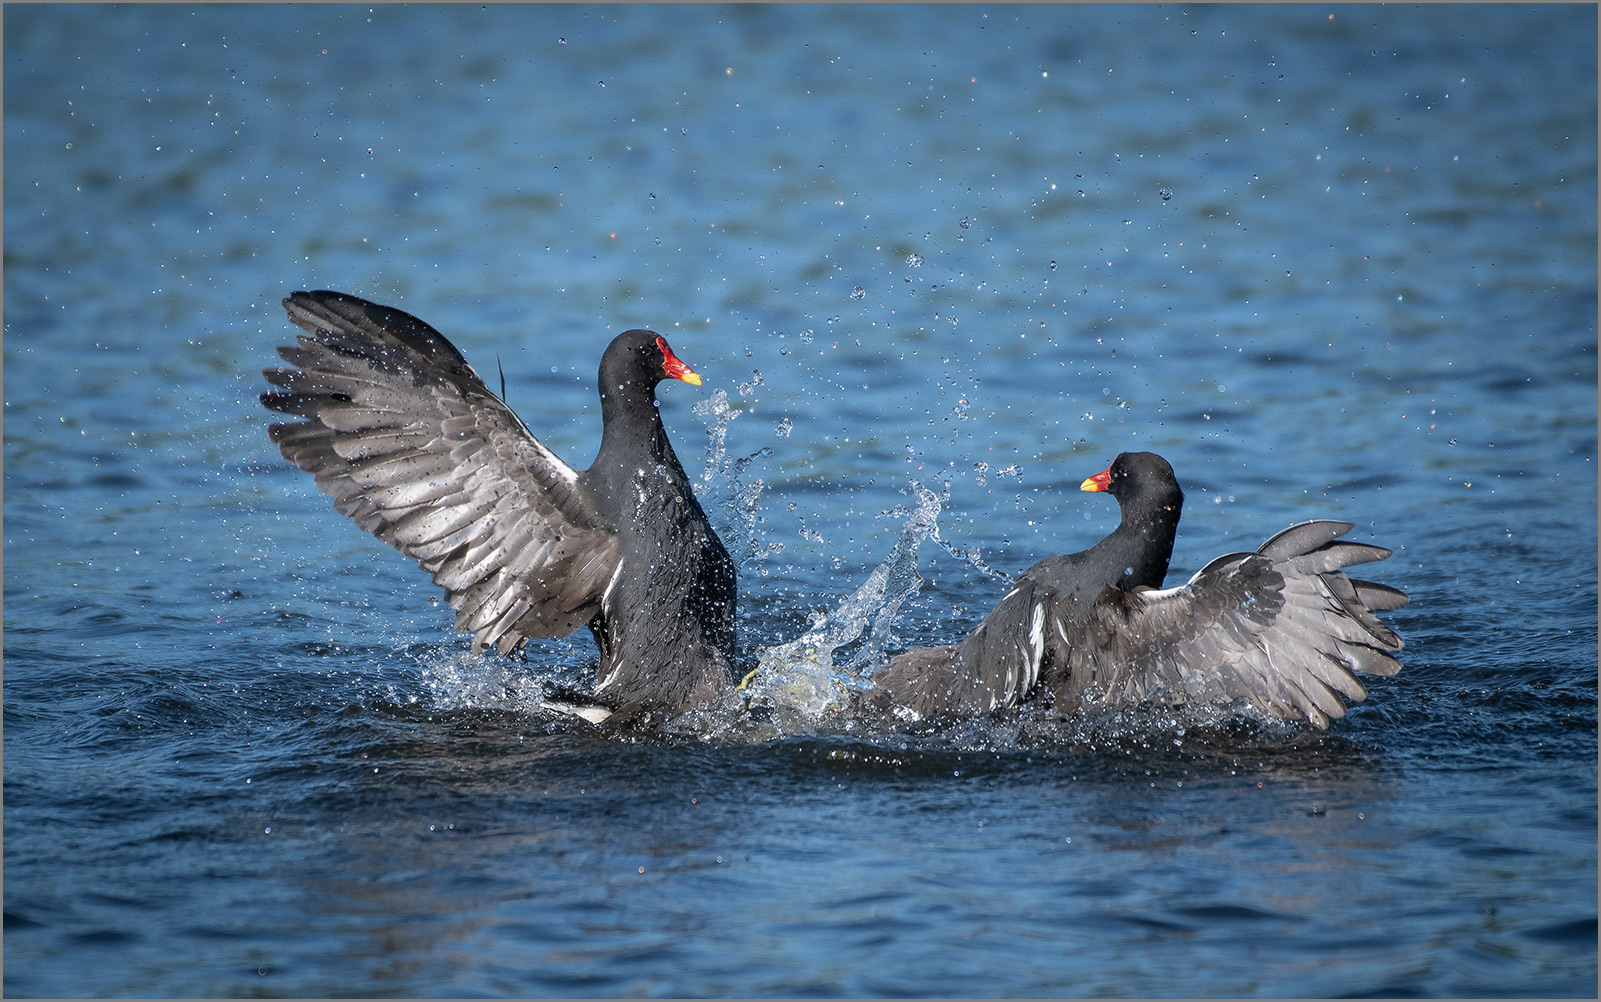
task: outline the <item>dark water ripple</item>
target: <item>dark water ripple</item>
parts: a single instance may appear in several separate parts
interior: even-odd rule
[[[8,995],[1593,996],[1596,986],[1596,15],[1593,8],[1163,7],[116,8],[7,6],[5,326],[5,987]],[[899,645],[952,641],[993,605],[1010,574],[1109,532],[1116,508],[1074,488],[1124,448],[1152,448],[1173,459],[1188,496],[1172,579],[1307,517],[1343,518],[1395,554],[1370,576],[1407,590],[1405,668],[1326,732],[1149,710],[1063,724],[1032,716],[872,731],[847,718],[620,742],[537,708],[545,687],[590,685],[594,647],[583,637],[545,645],[524,663],[472,656],[422,575],[341,520],[265,440],[259,372],[289,333],[277,301],[293,287],[337,287],[403,306],[441,325],[556,452],[583,466],[599,444],[594,358],[615,329],[655,326],[709,381],[663,391],[663,418],[692,472],[720,429],[742,480],[707,491],[721,532],[742,551],[741,659],[796,638],[889,556],[924,487],[940,498],[940,540],[919,550],[920,587],[892,628]],[[723,426],[691,409],[719,388],[734,410]],[[754,522],[743,521],[736,489],[761,481]]]

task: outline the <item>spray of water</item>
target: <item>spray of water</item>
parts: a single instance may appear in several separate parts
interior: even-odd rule
[[[786,716],[815,720],[830,709],[842,709],[853,692],[865,688],[871,671],[883,662],[887,650],[899,644],[893,630],[900,611],[924,583],[917,573],[918,547],[930,538],[955,557],[996,579],[1006,577],[984,563],[977,548],[960,552],[940,536],[936,517],[949,500],[948,487],[938,494],[915,481],[910,488],[916,507],[899,506],[884,515],[902,520],[899,537],[889,556],[869,574],[866,580],[831,612],[818,617],[801,637],[760,651],[757,670],[746,680],[746,693],[754,706],[763,703]],[[719,389],[693,406],[696,414],[710,421],[702,494],[735,561],[742,565],[781,549],[781,542],[762,546],[758,535],[760,495],[764,485],[760,479],[744,482],[748,464],[771,453],[769,448],[740,459],[731,459],[726,452],[727,425],[741,414],[730,406],[726,391]],[[844,648],[853,648],[842,663],[836,663],[836,655]]]
[[[888,557],[870,572],[866,580],[830,612],[816,618],[809,630],[794,640],[764,649],[758,656],[758,668],[746,683],[753,705],[764,704],[780,713],[815,719],[831,709],[842,709],[852,693],[866,687],[869,671],[883,661],[883,650],[897,643],[892,631],[898,612],[924,583],[916,572],[918,547],[926,539],[938,536],[937,517],[949,494],[939,495],[915,482],[911,489],[918,502],[915,509],[899,507],[884,514],[904,519],[898,540]],[[863,643],[842,663],[835,663],[836,653],[861,639]]]
[[[765,483],[759,477],[746,482],[747,469],[754,461],[771,456],[772,449],[764,447],[749,456],[729,458],[726,447],[727,426],[742,413],[730,406],[727,392],[720,388],[693,406],[694,413],[710,421],[707,431],[708,441],[699,497],[736,564],[741,566],[781,550],[782,543],[761,545],[757,528],[761,521],[759,502]]]
[[[726,434],[729,423],[741,414],[731,407],[725,390],[717,387],[709,396],[694,403],[692,409],[695,414],[711,421],[707,431],[708,441],[702,482],[709,486],[717,482],[720,474],[726,471],[728,464],[726,456]]]

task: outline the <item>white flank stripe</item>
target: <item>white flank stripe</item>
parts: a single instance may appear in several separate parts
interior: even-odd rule
[[[1034,607],[1029,634],[1030,654],[1027,664],[1028,670],[1023,687],[1024,691],[1032,687],[1037,680],[1043,653],[1043,626],[1045,613],[1044,604],[1039,604]]]

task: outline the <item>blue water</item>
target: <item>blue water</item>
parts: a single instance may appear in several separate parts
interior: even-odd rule
[[[110,7],[5,6],[4,987],[8,995],[1561,995],[1597,992],[1597,15],[1594,6],[1254,7]],[[1396,554],[1366,576],[1406,590],[1404,667],[1327,732],[1150,713],[1059,729],[1024,719],[875,733],[826,712],[665,740],[618,741],[538,707],[547,683],[585,683],[595,658],[587,636],[538,646],[526,663],[472,655],[423,573],[346,521],[267,441],[259,371],[292,334],[278,301],[295,288],[336,288],[405,308],[444,330],[559,455],[586,466],[600,439],[594,368],[609,337],[633,325],[661,330],[707,385],[663,387],[663,415],[682,456],[741,562],[741,657],[750,666],[848,601],[937,503],[898,617],[835,659],[960,638],[1035,559],[1088,546],[1116,524],[1115,505],[1075,487],[1125,449],[1153,449],[1172,461],[1189,497],[1169,582],[1307,517],[1344,518]]]

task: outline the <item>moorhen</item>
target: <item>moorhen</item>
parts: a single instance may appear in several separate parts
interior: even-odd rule
[[[1084,709],[1112,710],[1148,702],[1252,709],[1272,717],[1307,721],[1320,730],[1346,712],[1341,697],[1360,702],[1367,692],[1353,674],[1395,675],[1403,640],[1374,614],[1403,607],[1409,598],[1394,588],[1346,577],[1343,567],[1387,558],[1390,549],[1337,539],[1354,527],[1352,523],[1321,520],[1302,523],[1277,533],[1253,553],[1231,553],[1214,559],[1182,586],[1162,589],[1184,498],[1169,463],[1153,453],[1123,453],[1105,471],[1082,482],[1081,490],[1109,492],[1121,506],[1119,528],[1087,551],[1043,559],[1021,575],[992,612],[964,641],[955,645],[912,649],[890,660],[863,695],[867,705],[909,719],[982,714],[1038,697],[1060,716]]]
[[[531,638],[560,638],[588,624],[601,654],[593,701],[615,712],[613,723],[658,721],[711,701],[732,688],[736,567],[710,524],[667,437],[654,399],[657,383],[670,377],[699,386],[701,377],[675,356],[664,337],[644,329],[618,334],[601,357],[598,382],[604,427],[599,453],[588,470],[576,471],[535,438],[443,335],[409,314],[342,293],[299,291],[283,300],[290,320],[308,332],[277,352],[294,367],[265,369],[265,379],[280,391],[261,394],[264,406],[305,420],[271,425],[268,433],[286,458],[312,475],[340,512],[419,563],[445,591],[459,631],[473,633],[473,649],[510,654]]]

